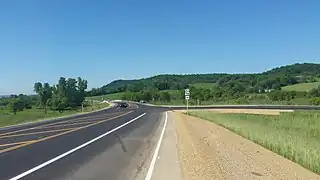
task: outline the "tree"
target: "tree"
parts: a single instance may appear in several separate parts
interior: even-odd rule
[[[272,89],[277,90],[281,90],[281,85],[278,83],[272,85]]]
[[[24,106],[23,101],[18,98],[13,98],[15,99],[11,99],[8,105],[8,108],[15,114],[18,112],[23,110],[24,108]]]
[[[85,91],[87,88],[88,84],[87,80],[85,80],[80,77],[79,76],[77,80],[78,82],[78,91],[79,91],[77,99],[77,105],[81,105],[85,99]]]
[[[153,98],[153,96],[151,92],[147,91],[143,91],[142,94],[141,99],[147,101],[151,101]]]
[[[65,91],[66,96],[65,96],[67,99],[67,105],[71,107],[72,108],[74,108],[78,106],[77,98],[79,98],[78,95],[79,97],[78,93],[79,93],[77,89],[77,83],[76,79],[72,78],[68,78],[66,81],[66,93]]]
[[[310,100],[313,106],[314,105],[320,105],[320,97],[315,97]]]
[[[311,89],[309,93],[310,97],[320,97],[320,86],[316,87],[318,88],[313,88],[312,91]]]
[[[85,94],[86,94],[85,90],[87,89],[87,80],[85,80],[80,77],[76,78],[78,79],[70,78],[66,79],[65,77],[60,77],[60,78],[57,85],[53,86],[52,87],[52,91],[53,95],[51,100],[47,102],[47,105],[52,107],[52,109],[60,111],[60,112],[67,108],[75,108],[81,106],[85,99]]]
[[[160,100],[160,101],[167,102],[169,102],[171,100],[171,96],[168,92],[164,91],[166,92],[160,92],[160,98],[159,96]]]
[[[42,83],[38,82],[34,84],[34,90],[38,95],[40,99],[40,103],[41,105],[44,109],[45,113],[47,113],[47,108],[46,104],[49,98],[50,99],[52,96],[52,89],[48,83],[44,83],[42,86]]]

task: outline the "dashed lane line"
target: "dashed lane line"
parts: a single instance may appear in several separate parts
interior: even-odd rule
[[[134,111],[130,111],[124,114],[119,115],[105,120],[94,123],[84,126],[67,131],[61,133],[46,137],[41,139],[35,140],[32,142],[30,142],[23,144],[15,146],[1,150],[0,149],[0,154],[6,152],[21,148],[29,145],[43,141],[50,139],[66,134],[82,129],[87,128],[91,126],[99,124],[107,121],[121,117],[133,112]]]
[[[74,122],[87,122],[91,120],[85,120],[81,119],[82,120],[76,119],[76,120],[72,120],[62,121],[46,124],[44,124],[42,125],[29,128],[22,129],[14,131],[12,131],[5,133],[0,134],[0,136],[2,136],[12,134],[19,132],[23,132],[24,131],[38,129],[44,127],[50,126],[53,125],[67,123],[76,121]],[[107,115],[122,114],[118,112],[117,112],[115,113],[105,114]],[[106,118],[100,117],[103,118],[98,120],[98,121],[100,121]],[[92,120],[90,121],[92,122],[96,122],[97,120]]]
[[[72,130],[77,128],[63,128],[65,129],[61,129],[51,130],[45,131],[33,132],[20,134],[16,134],[10,135],[0,136],[0,139],[8,138],[13,137],[25,136],[29,135],[42,134],[47,133],[58,132],[63,131],[67,131]]]
[[[22,141],[13,143],[1,144],[0,143],[0,147],[10,146],[19,144],[30,143],[35,141],[36,140],[32,140],[30,141]]]
[[[97,121],[84,121],[86,122],[81,122],[69,123],[63,124],[53,125],[36,128],[39,129],[51,128],[62,127],[76,125],[90,124],[95,122],[99,122]],[[101,121],[100,119],[99,121]]]

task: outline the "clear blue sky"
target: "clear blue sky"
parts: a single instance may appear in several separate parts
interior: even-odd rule
[[[0,94],[21,93],[32,93],[33,85],[35,81],[56,83],[60,76],[71,77],[81,76],[89,81],[89,87],[97,87],[119,78],[127,79],[145,77],[165,73],[200,73],[223,72],[258,72],[278,66],[298,62],[320,62],[320,0],[314,0],[241,0],[224,0],[188,1],[160,0],[156,1],[144,0],[128,0],[118,1],[96,0],[91,1],[69,0],[2,0],[0,4],[0,59],[1,63],[0,80]]]

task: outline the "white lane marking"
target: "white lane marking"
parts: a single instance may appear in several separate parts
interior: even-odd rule
[[[56,157],[41,164],[31,169],[16,176],[10,179],[11,180],[18,180],[40,169],[62,158],[86,146],[87,146],[92,143],[117,130],[135,121],[145,115],[147,113],[143,113],[137,117],[115,128],[93,139],[79,146],[64,153]]]
[[[159,153],[160,148],[163,138],[166,127],[168,115],[167,116],[167,111],[166,114],[164,125],[157,145],[153,155],[152,160],[149,167],[145,180],[151,180],[153,171],[156,161],[157,158]]]

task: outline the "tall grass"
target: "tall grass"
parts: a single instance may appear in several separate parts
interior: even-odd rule
[[[279,154],[290,160],[295,162],[316,173],[320,174],[320,112],[302,111],[291,113],[282,113],[279,116],[265,115],[235,114],[222,114],[204,111],[192,111],[190,114],[213,122],[233,131],[238,134]]]

